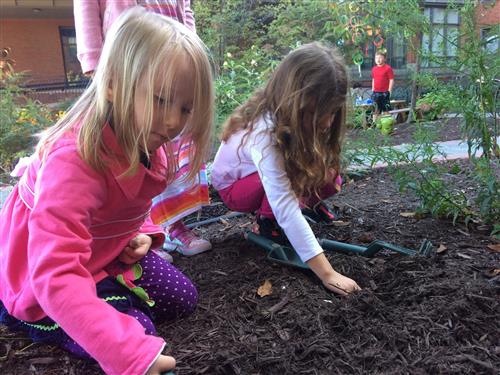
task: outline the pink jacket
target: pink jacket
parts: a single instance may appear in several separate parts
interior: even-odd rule
[[[81,64],[83,73],[87,73],[94,70],[99,59],[103,45],[105,35],[107,31],[116,18],[125,10],[141,3],[145,3],[135,0],[74,0],[74,12],[75,26],[77,41],[77,54]],[[176,1],[161,0],[157,0],[158,5],[145,5],[145,7],[153,11],[175,19],[195,32],[195,25],[194,16],[190,6],[190,0],[180,0]]]
[[[152,158],[151,169],[141,166],[133,177],[120,177],[127,167],[124,158],[111,162],[108,173],[98,173],[87,165],[79,155],[73,133],[57,141],[43,163],[35,157],[6,201],[0,215],[0,299],[10,314],[19,319],[32,322],[49,315],[62,329],[96,359],[108,374],[143,374],[164,347],[163,339],[145,334],[144,329],[135,318],[119,312],[96,295],[96,283],[109,275],[105,270],[117,257],[131,238],[141,232],[156,235],[154,247],[162,244],[164,239],[161,228],[145,221],[148,217],[152,198],[165,189],[165,154],[159,150]],[[120,148],[110,126],[104,128],[104,141],[107,147],[120,153]]]

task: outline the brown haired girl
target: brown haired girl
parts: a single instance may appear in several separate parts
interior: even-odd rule
[[[339,175],[341,144],[345,126],[346,98],[348,87],[348,74],[343,61],[337,51],[317,43],[312,43],[300,47],[287,55],[277,68],[263,89],[258,89],[248,101],[235,110],[224,126],[221,145],[215,158],[212,171],[212,183],[228,207],[234,210],[249,212],[256,211],[260,234],[278,242],[289,241],[303,261],[307,263],[328,289],[340,294],[346,294],[360,289],[355,281],[336,272],[330,264],[301,211],[303,206],[315,209],[319,217],[331,219],[328,211],[320,200],[332,195],[340,189],[341,179]]]

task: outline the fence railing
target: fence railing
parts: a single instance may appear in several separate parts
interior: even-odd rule
[[[54,82],[32,83],[23,84],[19,87],[34,91],[48,91],[59,90],[80,89],[84,89],[89,84],[90,80],[88,79],[81,79],[83,80],[60,82]]]

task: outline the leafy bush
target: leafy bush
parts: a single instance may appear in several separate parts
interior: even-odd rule
[[[426,73],[422,73],[417,78],[417,83],[425,93],[422,97],[417,100],[416,107],[422,112],[424,120],[428,121],[436,119],[446,112],[460,110],[460,85],[455,81],[444,82],[439,80],[434,74]]]
[[[416,104],[418,109],[422,111],[424,120],[434,120],[440,117],[444,113],[456,108],[458,100],[454,92],[451,88],[447,86],[436,91],[432,91],[426,94],[424,94],[422,98],[418,99]]]
[[[270,61],[265,52],[253,45],[250,49],[239,55],[227,51],[220,76],[216,79],[216,106],[217,122],[219,125],[231,114],[234,109],[245,101],[257,87],[263,84],[268,73],[275,67],[276,63],[272,60]]]
[[[473,159],[475,169],[474,180],[478,182],[479,188],[476,202],[479,208],[481,217],[482,217],[486,224],[497,224],[500,228],[500,181],[498,175],[494,172],[500,173],[500,162],[497,160],[489,160],[484,158]]]
[[[2,109],[0,112],[0,168],[5,172],[12,170],[14,164],[19,158],[32,153],[33,147],[36,143],[35,135],[53,123],[62,114],[58,113],[53,113],[46,107],[26,97],[18,85],[20,75],[15,75],[11,76],[0,76],[0,106]]]

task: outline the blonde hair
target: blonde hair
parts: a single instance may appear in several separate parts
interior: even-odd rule
[[[337,174],[340,170],[340,161],[341,145],[345,131],[346,99],[348,87],[348,74],[343,60],[337,50],[315,42],[301,46],[288,54],[275,70],[265,86],[257,90],[249,100],[236,109],[224,125],[221,139],[226,142],[232,134],[241,129],[247,130],[247,135],[253,130],[255,122],[261,117],[267,114],[271,116],[275,126],[273,132],[279,149],[284,159],[285,169],[295,193],[298,197],[317,196],[330,175],[329,170],[333,168]],[[336,113],[329,130],[323,131],[318,127],[318,121],[331,113]],[[313,115],[313,129],[306,128],[303,119],[306,111],[311,111]],[[244,136],[240,146],[246,141]]]
[[[207,55],[206,48],[199,38],[183,25],[164,16],[146,11],[141,7],[134,7],[123,13],[114,23],[107,34],[100,59],[91,83],[79,99],[70,109],[65,116],[45,133],[37,148],[40,156],[45,157],[51,146],[68,131],[78,131],[77,141],[78,149],[83,159],[96,170],[101,171],[106,168],[106,159],[118,157],[106,148],[103,139],[103,129],[106,123],[111,122],[116,137],[123,153],[130,164],[125,174],[133,174],[140,163],[141,151],[149,157],[147,143],[152,125],[154,98],[154,85],[162,73],[161,95],[169,99],[174,81],[177,67],[187,59],[193,68],[194,90],[194,99],[191,117],[182,133],[183,142],[192,144],[190,158],[191,167],[187,178],[194,179],[210,152],[213,121],[213,103],[214,99],[212,66]],[[139,84],[144,82],[148,90],[145,98],[146,110],[145,128],[139,129],[135,125],[135,116],[134,100]],[[174,175],[177,164],[168,162],[167,177],[170,181]],[[165,147],[168,159],[172,161],[173,153],[171,147]],[[112,99],[108,100],[111,87]]]

